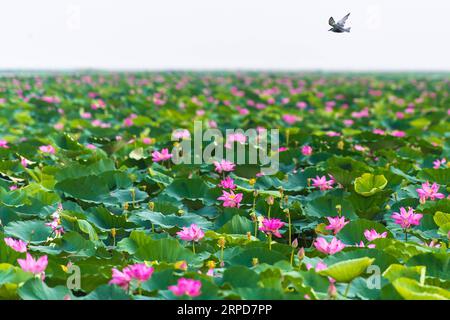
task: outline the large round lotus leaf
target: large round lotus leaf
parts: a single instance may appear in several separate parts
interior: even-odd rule
[[[372,195],[383,189],[387,185],[387,181],[384,175],[375,175],[368,173],[366,173],[361,176],[355,179],[355,191],[359,194],[367,197]]]
[[[439,287],[427,285],[423,285],[415,280],[407,278],[399,278],[392,282],[394,287],[397,291],[404,299],[411,300],[450,300],[450,291],[444,289]]]
[[[319,274],[331,277],[338,282],[342,282],[346,283],[350,282],[361,275],[366,271],[367,267],[371,265],[375,259],[373,258],[363,257],[365,258],[354,259],[342,261],[337,263],[330,266],[326,269],[320,271]]]

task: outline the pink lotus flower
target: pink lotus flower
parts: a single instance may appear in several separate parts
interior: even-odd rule
[[[219,200],[223,201],[223,206],[226,207],[240,207],[240,202],[242,201],[243,195],[242,193],[235,194],[233,191],[228,192],[224,190],[221,192],[223,192],[222,196],[221,196],[216,199]]]
[[[26,255],[26,259],[18,259],[17,261],[21,267],[25,272],[30,272],[36,275],[40,275],[42,279],[44,276],[44,272],[48,264],[48,259],[47,255],[45,255],[36,260],[28,253]]]
[[[144,263],[138,263],[136,264],[130,265],[123,269],[124,273],[128,275],[130,278],[135,279],[141,282],[144,282],[148,280],[152,275],[154,271],[154,267],[149,267]]]
[[[91,108],[94,110],[100,109],[104,109],[106,107],[106,103],[103,100],[99,99],[98,100],[94,100],[91,105]]]
[[[327,264],[326,264],[321,261],[319,261],[316,265],[315,267],[311,264],[310,263],[306,264],[307,271],[308,270],[309,270],[313,268],[316,272],[326,269],[328,267]]]
[[[355,246],[358,247],[364,248],[366,247],[363,241],[359,241],[361,242],[358,244],[356,242]],[[376,245],[374,244],[369,244],[368,243],[367,248],[371,248],[372,249],[376,247]]]
[[[267,234],[273,234],[275,237],[280,238],[282,237],[280,233],[279,234],[279,229],[283,227],[286,224],[279,219],[271,218],[264,218],[261,224],[263,224],[259,228],[259,230],[266,233]]]
[[[381,135],[385,135],[386,133],[384,130],[380,129],[375,129],[372,131],[374,134]]]
[[[152,143],[152,139],[148,137],[144,137],[143,139],[142,137],[142,143],[147,144],[147,145]]]
[[[168,288],[174,295],[179,296],[186,295],[192,297],[196,297],[200,295],[201,293],[201,285],[202,287],[201,281],[197,280],[190,279],[184,278],[180,278],[177,283],[177,285],[173,285],[168,287]]]
[[[394,212],[392,216],[391,216],[394,220],[395,223],[399,225],[404,229],[408,228],[412,225],[416,225],[416,226],[420,224],[420,219],[424,216],[421,214],[415,214],[413,208],[408,208],[408,211],[403,207],[400,208],[400,213]]]
[[[231,177],[227,176],[225,179],[221,180],[220,184],[218,186],[222,188],[227,189],[233,190],[236,189],[236,184],[235,186],[234,181]]]
[[[438,169],[442,166],[440,165],[444,165],[446,163],[446,159],[444,158],[442,159],[436,159],[433,163],[434,166],[433,167],[434,169]]]
[[[344,249],[346,245],[339,240],[334,237],[332,239],[329,244],[326,239],[321,237],[322,238],[317,238],[314,244],[317,250],[326,254],[334,254]]]
[[[9,148],[8,143],[6,140],[0,139],[0,148],[5,148],[5,149]]]
[[[172,134],[172,139],[189,139],[190,137],[190,132],[186,129],[181,129],[174,131]]]
[[[321,176],[323,177],[316,176],[316,178],[312,178],[313,185],[314,187],[318,187],[321,191],[326,191],[324,190],[332,189],[332,185],[334,184],[334,180],[332,179],[328,180],[327,181],[326,176]]]
[[[39,150],[44,153],[51,154],[55,154],[55,148],[51,145],[43,145],[39,147]]]
[[[295,105],[300,109],[306,109],[307,107],[307,103],[302,101],[299,102]]]
[[[87,112],[84,112],[80,114],[81,118],[86,119],[90,119],[92,117],[91,113]]]
[[[397,130],[393,130],[395,131],[391,132],[391,135],[395,137],[405,137],[406,135],[407,134],[403,131]]]
[[[25,168],[27,167],[29,162],[26,158],[22,157],[21,156],[21,161],[20,161],[22,166]]]
[[[131,279],[130,275],[125,272],[122,272],[115,268],[113,268],[112,271],[112,278],[109,282],[109,284],[115,284],[121,287],[126,290],[127,290],[131,281]]]
[[[203,238],[205,234],[204,233],[196,224],[192,224],[188,227],[183,227],[181,231],[177,232],[177,234],[181,240],[188,241],[193,241],[197,242]]]
[[[131,114],[130,116],[124,119],[123,123],[125,127],[129,127],[133,126],[134,122],[133,123],[133,119],[137,118],[137,115],[135,114]]]
[[[364,235],[368,241],[372,241],[376,239],[382,238],[386,238],[387,236],[387,232],[379,233],[374,229],[368,230],[368,229],[364,231]]]
[[[162,152],[156,151],[152,152],[152,161],[155,162],[165,161],[171,159],[173,155],[170,153],[169,153],[167,148],[165,148],[160,151]]]
[[[213,162],[213,163],[215,167],[215,171],[219,173],[226,172],[230,172],[234,170],[235,166],[233,163],[224,159],[223,158],[220,162],[216,161]]]
[[[424,183],[423,183],[421,188],[416,189],[417,192],[419,196],[420,200],[421,203],[425,203],[427,199],[433,200],[437,199],[441,199],[445,198],[444,194],[440,193],[438,193],[440,187],[438,184],[434,183],[430,186],[429,182],[428,181]]]
[[[333,233],[336,234],[347,224],[351,221],[345,221],[345,217],[341,217],[337,216],[338,217],[327,217],[329,224],[330,225],[326,226],[326,230],[333,230]]]
[[[301,151],[304,156],[309,156],[311,155],[313,150],[311,146],[307,145],[306,145],[302,147]]]
[[[15,251],[20,252],[22,253],[27,251],[27,243],[19,239],[20,240],[16,240],[12,238],[4,238],[5,243]]]
[[[297,116],[296,115],[286,114],[282,116],[283,121],[287,123],[288,124],[292,125],[296,123],[298,120]]]

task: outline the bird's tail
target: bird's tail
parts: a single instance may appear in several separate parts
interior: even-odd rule
[[[351,27],[347,27],[349,28],[344,29],[345,32],[350,32]]]

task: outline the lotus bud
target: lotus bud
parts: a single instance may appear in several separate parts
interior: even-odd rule
[[[334,282],[330,282],[330,284],[328,290],[328,294],[331,299],[335,299],[337,296],[337,290],[335,285]]]
[[[266,199],[267,204],[270,206],[274,204],[274,197],[272,196],[268,196]]]
[[[291,245],[293,249],[294,247],[294,249],[298,247],[298,239],[296,238],[292,241]]]
[[[256,183],[256,179],[254,178],[253,178],[249,180],[249,184],[252,186]]]
[[[340,205],[336,205],[336,209],[338,213],[339,216],[341,216],[342,212],[342,206]]]
[[[253,258],[252,261],[252,265],[255,266],[259,264],[259,259],[257,258]]]
[[[391,206],[387,204],[385,207],[386,210],[390,210],[391,208]]]
[[[220,248],[224,248],[226,243],[226,241],[224,237],[221,237],[219,238],[217,243]]]
[[[305,251],[303,247],[301,247],[298,252],[297,254],[297,258],[298,257],[301,262],[305,256]]]
[[[207,268],[211,269],[215,268],[216,264],[213,260],[208,260],[206,264]]]

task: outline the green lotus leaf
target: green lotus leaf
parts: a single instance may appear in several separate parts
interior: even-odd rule
[[[347,260],[339,262],[327,267],[326,269],[319,271],[319,274],[331,277],[338,282],[350,283],[354,279],[362,275],[367,269],[374,261],[376,259],[366,257],[362,258]]]
[[[359,194],[363,196],[367,197],[371,196],[380,191],[384,189],[387,184],[387,181],[384,175],[375,175],[368,173],[366,173],[361,176],[355,179],[355,191]]]

